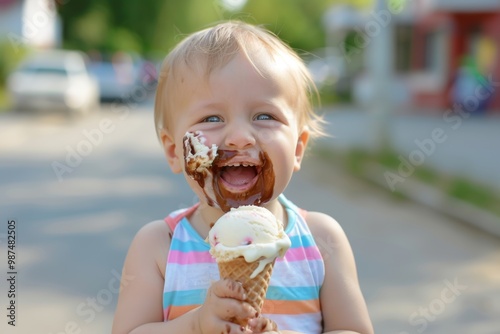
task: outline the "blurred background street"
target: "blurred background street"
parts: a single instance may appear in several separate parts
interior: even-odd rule
[[[361,285],[377,334],[440,333],[500,334],[500,120],[500,3],[495,0],[358,0],[278,1],[256,0],[157,0],[121,2],[110,0],[72,1],[4,0],[0,2],[0,277],[1,333],[45,334],[110,332],[122,264],[131,240],[142,225],[197,201],[181,176],[170,173],[153,128],[153,100],[162,57],[184,36],[222,19],[239,19],[266,26],[301,53],[318,87],[321,103],[317,107],[328,122],[326,129],[331,136],[313,143],[302,170],[296,174],[285,194],[302,208],[330,213],[344,227],[355,253]],[[8,325],[11,284],[8,280],[8,221],[16,221],[16,327]]]
[[[154,133],[151,103],[145,103],[126,114],[114,112],[113,105],[104,105],[100,113],[75,121],[53,114],[32,115],[7,113],[0,116],[1,156],[0,172],[2,225],[2,258],[5,258],[7,225],[6,219],[15,219],[17,223],[18,313],[17,325],[14,329],[2,321],[2,332],[28,334],[78,332],[73,327],[81,329],[83,333],[109,333],[117,296],[116,288],[125,254],[133,236],[142,225],[152,220],[161,218],[174,209],[191,205],[196,199],[185,185],[183,177],[170,173]],[[448,218],[425,207],[393,196],[380,188],[366,183],[335,165],[327,164],[313,148],[308,154],[303,170],[297,173],[286,193],[288,197],[306,209],[322,211],[333,216],[341,223],[349,237],[356,256],[360,280],[377,333],[416,333],[425,328],[425,333],[496,333],[498,329],[500,282],[500,240],[461,222]],[[110,133],[97,134],[103,121],[110,123]],[[69,167],[62,175],[54,168],[56,161]],[[6,281],[2,278],[2,306],[6,301]],[[456,291],[442,292],[449,284],[456,285]],[[85,152],[87,145],[89,153],[77,160],[78,151]],[[1,261],[2,275],[7,272],[5,261]]]

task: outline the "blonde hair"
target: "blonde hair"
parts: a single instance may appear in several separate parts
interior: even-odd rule
[[[189,36],[182,41],[168,54],[163,63],[160,74],[155,100],[154,116],[157,136],[164,127],[169,130],[165,117],[174,106],[172,101],[176,95],[176,87],[181,77],[179,71],[186,68],[199,70],[202,65],[202,69],[207,77],[215,70],[225,65],[240,52],[243,52],[258,72],[262,75],[263,71],[252,59],[252,52],[263,50],[275,61],[283,63],[289,67],[288,72],[296,89],[289,94],[294,98],[294,106],[297,110],[297,117],[300,128],[305,127],[309,129],[312,138],[324,135],[322,127],[323,119],[315,113],[312,103],[312,97],[318,97],[317,89],[308,70],[300,57],[274,34],[260,27],[237,21],[231,21],[218,24],[213,27],[202,30]]]

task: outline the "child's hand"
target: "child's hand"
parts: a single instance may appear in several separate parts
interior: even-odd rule
[[[257,313],[254,308],[244,301],[246,298],[246,293],[241,284],[229,279],[223,279],[213,283],[208,290],[205,302],[199,309],[198,324],[202,334],[219,333],[251,333],[246,329],[237,323],[239,322],[254,318]]]
[[[248,327],[252,332],[253,333],[265,333],[270,334],[275,333],[279,333],[277,324],[273,321],[267,318],[263,317],[260,317],[249,320]]]

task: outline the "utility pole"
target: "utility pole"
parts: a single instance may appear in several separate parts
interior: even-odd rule
[[[373,90],[373,98],[372,109],[368,111],[372,119],[375,132],[376,148],[379,152],[390,148],[391,144],[390,123],[390,118],[393,113],[394,98],[391,91],[393,86],[394,50],[394,14],[388,9],[387,0],[376,0],[374,6],[373,10],[368,21],[364,27],[366,33],[365,37],[370,39],[365,55],[367,67]]]

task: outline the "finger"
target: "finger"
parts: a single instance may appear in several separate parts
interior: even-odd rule
[[[231,322],[236,323],[245,323],[249,320],[257,316],[258,314],[254,308],[249,304],[235,299],[229,298],[221,298],[215,297],[212,302],[211,306],[212,307],[208,306],[213,314],[216,314],[218,318]]]
[[[246,293],[241,283],[230,279],[222,279],[212,284],[211,289],[216,296],[220,298],[232,298],[237,299],[243,301],[246,299]]]
[[[201,332],[222,334],[227,333],[243,333],[248,334],[252,333],[247,327],[248,321],[252,318],[251,316],[247,317],[240,315],[235,315],[232,310],[236,307],[231,307],[232,303],[231,302],[238,304],[246,304],[253,310],[247,313],[255,315],[256,313],[251,306],[246,303],[237,301],[233,299],[228,298],[223,300],[223,303],[217,303],[209,305],[206,304],[202,305],[199,311],[199,323],[204,330]]]
[[[226,304],[225,313],[223,314],[219,313],[220,317],[228,321],[236,323],[245,324],[251,319],[257,317],[258,315],[257,311],[249,304],[245,302],[240,302],[236,300],[227,300]]]
[[[253,333],[250,331],[246,328],[238,324],[229,323],[225,323],[223,329],[224,330],[219,333],[224,334],[229,334],[242,333],[242,334]]]
[[[241,320],[245,320],[245,322],[249,319],[256,317],[258,314],[254,308],[248,303],[241,300],[246,297],[243,289],[240,283],[230,279],[214,282],[209,289],[205,303],[207,306],[203,308],[211,311],[211,313],[215,314],[221,319],[232,322],[237,322]]]
[[[262,333],[270,331],[277,331],[278,327],[276,323],[270,319],[263,317],[258,317],[260,318],[255,318],[250,320],[248,324],[250,329],[254,333]]]

